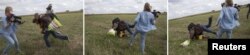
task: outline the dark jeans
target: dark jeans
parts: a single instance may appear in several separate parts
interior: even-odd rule
[[[210,28],[209,30],[210,26],[211,28],[212,18],[209,18],[208,23],[207,25],[201,25],[201,26],[203,30],[204,31],[210,33],[216,34],[216,32],[213,32]]]
[[[128,33],[132,35],[133,34],[131,29],[129,28],[134,28],[134,25],[132,25],[127,22],[125,22],[126,31],[128,31]],[[117,29],[119,25],[116,25],[115,23],[114,28]],[[119,33],[118,31],[117,33]]]
[[[44,39],[47,47],[50,47],[51,46],[48,39],[49,35],[52,34],[53,36],[53,37],[63,40],[68,40],[68,37],[57,32],[53,31],[45,31],[44,35]]]
[[[133,34],[132,30],[129,28],[134,28],[134,25],[132,25],[127,22],[125,22],[126,24],[126,29],[129,33],[131,36]]]

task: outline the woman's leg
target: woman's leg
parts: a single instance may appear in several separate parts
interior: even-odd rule
[[[232,38],[232,30],[230,29],[226,31],[226,34],[229,40],[230,39]]]
[[[129,45],[132,46],[132,44],[134,41],[135,37],[138,32],[139,31],[136,31],[131,35]]]
[[[141,34],[141,50],[142,54],[146,53],[144,52],[145,46],[146,36],[146,32],[140,32]]]
[[[15,33],[11,33],[10,35],[13,40],[14,40],[16,49],[19,53],[21,51],[19,47],[19,43]]]
[[[2,53],[2,55],[7,55],[8,52],[11,47],[13,47],[14,43],[15,45],[14,41],[10,36],[10,34],[3,34],[4,37],[7,41],[7,47],[5,48],[4,49]]]
[[[218,40],[220,37],[221,39],[221,37],[224,32],[225,31],[221,28],[219,28],[219,30],[216,35],[217,35]]]

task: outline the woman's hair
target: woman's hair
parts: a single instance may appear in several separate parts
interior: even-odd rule
[[[233,6],[233,1],[231,0],[225,0],[226,6]]]
[[[149,3],[145,3],[144,7],[144,11],[152,12],[151,11],[151,7]]]
[[[12,7],[8,6],[5,8],[5,14],[8,13],[10,13],[12,11]]]
[[[12,7],[8,6],[5,8],[5,15],[7,16],[6,20],[7,18],[7,22],[10,22],[12,17],[11,13],[12,9]]]

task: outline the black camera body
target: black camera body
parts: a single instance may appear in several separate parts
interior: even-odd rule
[[[14,20],[12,22],[19,24],[23,24],[24,22],[21,21],[22,18],[18,16],[16,16],[13,14],[11,14],[11,16],[6,18],[9,20],[12,18],[14,18]]]

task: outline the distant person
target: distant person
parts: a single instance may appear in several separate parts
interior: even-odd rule
[[[239,12],[240,10],[240,8],[239,10],[240,6],[236,4],[234,4],[234,6]]]
[[[8,53],[10,50],[10,48],[15,47],[15,48],[18,54],[19,53],[22,51],[20,49],[18,40],[15,33],[16,31],[17,26],[15,25],[17,24],[15,20],[17,18],[14,17],[15,15],[14,16],[12,7],[8,6],[5,8],[5,16],[2,17],[2,24],[1,22],[2,26],[1,31],[0,31],[3,36],[7,41],[7,47],[5,48],[4,49],[1,55],[8,55]]]
[[[141,48],[140,48],[143,55],[145,54],[145,50],[144,52],[145,47],[146,35],[146,33],[152,30],[155,30],[156,28],[154,21],[155,19],[154,15],[151,13],[151,8],[149,3],[145,3],[144,8],[145,9],[141,12],[139,12],[139,13],[135,19],[135,25],[134,23],[135,27],[135,31],[132,35],[130,39],[129,45],[132,46],[133,41],[134,42],[135,37],[139,32],[141,35],[141,43],[140,41]]]
[[[158,13],[160,13],[155,10],[154,9],[152,13],[156,19],[157,18],[159,17],[158,14]]]
[[[233,1],[231,0],[225,0],[225,8],[224,6],[220,12],[220,14],[217,21],[217,26],[219,27],[219,31],[217,33],[217,38],[221,38],[222,34],[225,33],[226,33],[226,34],[229,40],[230,39],[232,38],[232,33],[233,29],[237,26],[238,18],[239,20],[238,13],[237,9],[233,7]]]
[[[250,8],[250,3],[246,6],[249,8],[248,11],[247,16],[247,20],[249,18]]]

